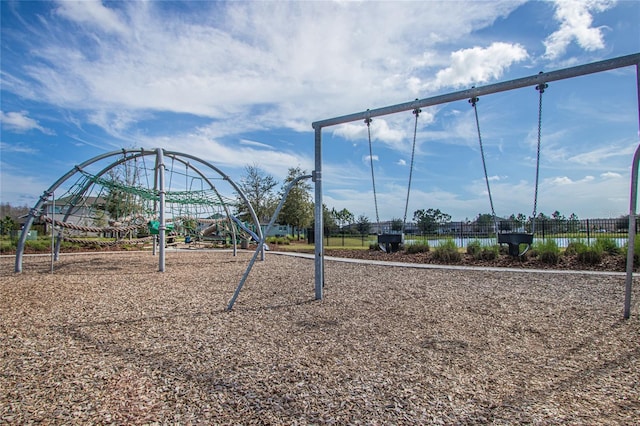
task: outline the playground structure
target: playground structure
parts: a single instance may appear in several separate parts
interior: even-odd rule
[[[62,240],[95,244],[134,244],[153,240],[153,254],[159,253],[158,272],[165,272],[165,248],[177,238],[183,238],[189,243],[192,237],[230,240],[236,256],[237,241],[252,239],[257,243],[257,247],[227,307],[231,310],[258,256],[264,260],[264,251],[268,249],[264,235],[268,235],[291,189],[302,179],[311,179],[311,175],[298,176],[285,188],[283,196],[263,234],[262,229],[252,206],[239,186],[227,175],[210,163],[192,155],[159,149],[152,150],[143,149],[115,151],[95,157],[73,168],[46,190],[31,210],[18,240],[15,262],[15,272],[22,272],[23,257],[26,240],[34,221],[38,219],[51,227],[52,245],[52,263],[58,259]],[[230,211],[230,204],[237,204],[236,200],[222,194],[219,183],[226,183],[240,197],[254,225],[244,223]],[[107,242],[95,238],[108,233],[113,240]],[[57,199],[55,193],[63,193]]]
[[[190,155],[161,149],[149,150],[140,149],[117,151],[98,156],[75,167],[53,184],[42,196],[30,212],[18,242],[14,272],[21,272],[24,249],[29,230],[37,218],[47,222],[58,232],[51,264],[58,255],[64,229],[74,233],[90,232],[115,234],[117,238],[128,235],[131,242],[133,232],[146,227],[154,240],[154,251],[159,250],[159,271],[164,272],[167,232],[202,232],[202,236],[221,232],[230,234],[235,250],[238,237],[237,219],[232,216],[228,208],[228,199],[218,190],[217,183],[226,182],[241,197],[255,225],[255,234],[250,236],[258,242],[258,247],[228,306],[231,309],[259,253],[264,256],[265,242],[260,226],[252,207],[238,186],[226,175],[212,164]],[[474,100],[481,96],[526,87],[546,88],[546,83],[635,65],[640,119],[640,53],[626,56],[489,85],[319,121],[312,123],[315,133],[315,168],[311,176],[302,176],[297,179],[311,178],[315,185],[315,226],[314,287],[316,300],[323,299],[324,277],[324,244],[322,178],[322,128],[362,120],[368,125],[374,117],[412,110],[417,122],[421,108],[462,100]],[[640,165],[640,144],[634,155],[632,166],[627,263],[624,308],[624,319],[629,318],[630,314],[636,218],[638,169]],[[511,254],[519,255],[518,249],[521,244],[532,244],[527,239],[531,235],[506,234],[499,242],[509,244]],[[399,243],[396,235],[378,240],[391,250]],[[405,222],[410,192],[416,131],[414,128],[414,144],[404,217]],[[287,190],[265,234],[272,225],[294,181]],[[216,173],[216,178],[201,171],[199,166]],[[145,157],[154,157],[153,165],[145,165]],[[539,167],[539,150],[536,168],[536,183]],[[241,229],[249,235],[250,229],[243,225]],[[166,159],[172,159],[168,171]],[[184,172],[177,170],[176,165],[184,168]]]
[[[538,152],[536,170],[536,182],[534,208],[535,213],[537,198],[537,188],[540,153],[541,117],[542,94],[548,83],[636,65],[636,89],[638,93],[638,117],[640,126],[640,53],[549,72],[542,72],[531,76],[431,97],[375,109],[371,109],[338,117],[313,122],[315,150],[315,169],[312,174],[315,185],[315,279],[315,299],[323,299],[324,277],[323,199],[322,174],[322,132],[324,128],[357,121],[364,121],[368,127],[373,118],[412,110],[417,118],[421,108],[449,103],[462,100],[469,100],[474,108],[479,96],[487,95],[527,87],[536,87],[540,95],[538,122]],[[630,314],[634,250],[638,171],[640,164],[640,144],[633,158],[632,168],[627,262],[624,307],[624,318],[628,319]],[[498,242],[508,244],[512,255],[519,255],[520,244],[531,245],[533,233],[525,234],[506,234],[503,238],[498,237]],[[388,245],[401,243],[401,239],[385,236],[378,241]],[[372,177],[377,221],[377,201],[375,187],[375,180],[372,167]],[[408,203],[413,167],[413,152],[407,196]],[[479,143],[482,145],[478,119],[476,119]],[[483,153],[482,157],[486,178],[487,174]],[[369,132],[369,142],[371,147],[371,137]],[[415,129],[414,131],[414,149],[415,147]],[[487,187],[490,192],[487,177]]]
[[[238,240],[252,239],[262,241],[262,232],[253,208],[240,188],[231,179],[213,164],[191,155],[157,148],[153,150],[138,149],[110,152],[90,159],[70,170],[45,191],[29,214],[18,241],[14,272],[21,272],[25,241],[34,222],[40,220],[52,228],[52,262],[58,259],[62,240],[95,244],[133,244],[153,242],[153,254],[159,253],[159,272],[165,271],[165,248],[181,237],[187,242],[203,239],[231,242],[235,256]],[[230,205],[237,202],[222,192],[222,185],[227,193],[236,192],[253,221],[253,225],[248,226],[231,214]]]

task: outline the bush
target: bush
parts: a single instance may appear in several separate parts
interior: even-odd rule
[[[289,238],[285,237],[281,237],[271,236],[272,237],[267,237],[266,241],[268,244],[283,245],[288,245],[291,243],[290,242]]]
[[[25,241],[25,251],[44,252],[51,251],[51,239],[38,238],[37,240],[29,240]]]
[[[594,246],[602,250],[602,251],[611,255],[615,255],[619,254],[621,250],[617,245],[614,239],[607,237],[599,238],[595,241]]]
[[[583,241],[581,240],[576,240],[574,241],[570,241],[566,249],[565,250],[565,254],[568,255],[577,255],[578,253],[586,251],[588,249],[588,245]]]
[[[636,235],[635,239],[634,240],[634,265],[638,265],[640,262],[640,235]],[[626,259],[626,254],[628,251],[628,244],[625,244],[624,249],[625,257]]]
[[[592,265],[600,263],[602,260],[603,251],[602,248],[594,244],[593,246],[588,246],[583,250],[577,253],[577,259],[581,262]]]
[[[535,249],[538,256],[543,263],[551,264],[554,265],[558,263],[560,258],[560,250],[557,244],[554,240],[548,239],[542,243],[536,244]]]
[[[479,240],[474,240],[469,242],[466,249],[466,253],[473,256],[475,258],[482,250],[482,246]]]
[[[447,263],[458,263],[461,259],[461,255],[459,251],[457,246],[453,240],[448,239],[434,249],[434,259],[440,261]]]
[[[494,260],[498,257],[500,253],[500,249],[499,245],[493,245],[491,246],[487,246],[482,248],[480,252],[475,256],[473,257],[479,260]]]
[[[419,244],[415,244],[405,245],[405,252],[409,254],[421,253],[425,253],[430,251],[430,247],[428,243],[417,243]]]
[[[493,260],[499,257],[502,248],[498,245],[486,246],[482,246],[479,240],[476,240],[469,242],[466,249],[466,253],[472,256],[476,260]]]

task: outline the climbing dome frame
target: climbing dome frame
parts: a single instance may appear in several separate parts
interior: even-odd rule
[[[90,159],[70,170],[45,191],[30,211],[18,241],[15,263],[15,272],[21,272],[25,244],[31,228],[37,219],[53,228],[52,234],[55,238],[52,260],[57,260],[62,240],[80,242],[89,241],[100,244],[135,243],[153,241],[153,254],[159,253],[159,272],[165,271],[165,250],[168,236],[193,235],[231,239],[235,254],[238,234],[249,231],[231,212],[230,205],[236,205],[236,198],[231,198],[234,192],[243,201],[243,210],[248,212],[255,230],[254,239],[262,240],[262,233],[255,211],[242,191],[232,179],[211,163],[188,154],[158,148],[153,150],[137,149],[110,152]],[[109,241],[88,239],[88,236],[110,236]]]

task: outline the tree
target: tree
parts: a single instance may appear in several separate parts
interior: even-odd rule
[[[324,233],[328,235],[330,233],[331,229],[333,229],[337,226],[336,223],[336,218],[334,215],[333,211],[328,209],[328,208],[324,203],[323,206],[323,221]]]
[[[350,211],[345,208],[339,211],[332,207],[331,213],[340,228],[342,237],[342,243],[344,246],[345,237],[344,226],[352,223],[354,219],[353,215]]]
[[[371,224],[367,216],[366,216],[362,214],[358,218],[356,222],[356,227],[358,231],[361,235],[365,235],[369,233],[370,232]]]
[[[450,221],[452,217],[448,214],[444,213],[438,209],[429,208],[428,210],[421,209],[414,211],[413,219],[416,223],[422,235],[430,233],[435,233],[440,225]]]
[[[402,231],[403,227],[403,220],[399,218],[393,218],[391,221],[391,230],[394,231]]]
[[[476,221],[476,232],[481,233],[486,233],[488,234],[494,232],[494,215],[487,213],[483,214],[478,214]]]
[[[135,193],[134,189],[140,182],[139,170],[128,161],[116,167],[109,169],[106,173],[112,183],[107,189],[107,193],[105,199],[105,205],[104,209],[109,213],[109,218],[115,221],[135,215],[144,213],[144,206],[143,202]]]
[[[535,219],[535,229],[539,231],[546,232],[550,232],[551,230],[551,225],[550,218],[543,213],[539,213],[537,217]]]
[[[571,213],[568,220],[567,225],[567,231],[570,232],[578,232],[580,228],[580,222],[578,217],[575,213]]]
[[[512,230],[518,231],[522,231],[527,219],[526,215],[522,213],[516,214],[511,214],[509,218],[510,224],[509,222],[510,227],[508,229],[502,225],[506,222],[500,222],[499,230],[514,231]]]
[[[335,208],[332,208],[331,212],[340,228],[343,229],[344,226],[353,223],[354,219],[354,215],[350,211],[345,208],[339,211],[336,211]]]
[[[242,177],[239,186],[253,208],[259,221],[264,224],[269,221],[277,206],[277,200],[273,192],[278,183],[273,176],[267,174],[258,167],[255,163],[254,165],[246,165],[245,170],[246,174]],[[237,215],[241,220],[248,221],[253,220],[250,216],[248,208],[238,194]]]
[[[565,230],[566,217],[563,215],[557,210],[552,213],[552,228],[553,232],[564,232]]]
[[[313,219],[313,205],[311,193],[311,184],[301,180],[296,183],[291,189],[279,214],[278,218],[278,222],[294,226],[297,230],[299,240],[300,235],[300,229],[308,227]],[[306,172],[298,167],[294,168],[289,168],[288,174],[283,183],[280,195],[283,198],[286,187],[298,177],[306,174]]]
[[[0,235],[4,236],[8,234],[13,230],[17,229],[17,224],[11,216],[7,215],[4,219],[0,220]]]
[[[20,206],[13,206],[9,203],[0,203],[0,217],[5,217],[7,216],[11,217],[14,221],[19,222],[20,217],[26,216],[29,212],[30,208],[26,205]]]

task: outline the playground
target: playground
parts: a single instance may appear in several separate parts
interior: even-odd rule
[[[640,325],[637,302],[633,304],[631,320],[623,320],[624,274],[426,268],[345,262],[326,258],[324,299],[314,300],[313,258],[269,253],[264,262],[257,262],[232,312],[224,309],[251,255],[251,251],[167,251],[165,272],[158,272],[157,257],[148,252],[122,252],[61,255],[52,274],[50,256],[24,256],[25,272],[15,274],[12,256],[0,258],[1,324],[0,419],[5,424],[56,423],[141,424],[155,423],[262,424],[634,424],[640,416]],[[633,301],[639,300],[640,292],[635,285]]]

